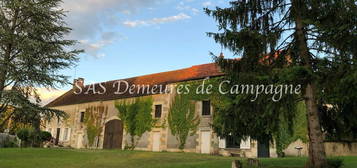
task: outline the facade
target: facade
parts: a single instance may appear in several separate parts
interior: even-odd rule
[[[67,113],[69,117],[64,120],[53,119],[45,124],[45,130],[51,132],[52,136],[56,138],[56,143],[66,146],[76,148],[124,149],[125,145],[130,143],[130,136],[126,134],[115,107],[115,102],[119,100],[131,100],[137,97],[144,97],[151,96],[153,100],[152,111],[152,117],[157,119],[159,124],[167,123],[167,119],[171,103],[175,95],[174,93],[154,94],[148,95],[144,93],[132,94],[112,94],[116,92],[115,81],[111,81],[95,84],[99,89],[101,85],[108,89],[102,95],[99,90],[94,91],[92,86],[88,85],[84,86],[84,79],[79,79],[75,80],[74,86],[80,86],[85,90],[91,89],[92,93],[85,94],[75,94],[76,90],[75,87],[63,95],[51,102],[46,106],[52,108],[61,110]],[[264,144],[248,138],[240,143],[236,143],[231,139],[220,139],[211,128],[212,117],[214,112],[209,100],[195,101],[195,112],[200,118],[200,123],[196,133],[192,136],[188,136],[184,151],[189,152],[212,154],[219,154],[227,156],[234,155],[244,157],[277,157],[274,144]],[[207,78],[217,77],[223,75],[215,64],[203,64],[184,69],[136,77],[122,80],[128,81],[129,85],[150,85],[161,84],[167,87],[174,87],[179,82],[195,80],[200,80]],[[181,151],[178,149],[179,143],[175,136],[173,136],[168,126],[164,127],[155,127],[149,132],[144,133],[140,139],[135,149],[149,151]],[[95,140],[95,144],[89,147],[86,132],[86,127],[83,121],[86,109],[90,107],[104,107],[106,113],[102,117],[102,124],[103,128],[100,134]]]

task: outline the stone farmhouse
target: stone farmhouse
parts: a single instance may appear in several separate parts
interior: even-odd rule
[[[107,111],[102,121],[103,128],[99,136],[96,137],[94,147],[102,149],[124,149],[130,138],[123,128],[123,124],[118,116],[118,112],[114,105],[117,100],[129,100],[138,97],[142,97],[151,96],[153,100],[152,113],[152,117],[157,119],[162,122],[166,122],[170,107],[170,103],[176,94],[169,93],[148,95],[144,93],[132,94],[114,94],[117,88],[113,88],[114,80],[96,84],[100,89],[102,85],[106,88],[106,92],[101,94],[93,94],[93,92],[88,94],[75,94],[75,87],[51,102],[46,107],[62,110],[70,116],[64,120],[59,120],[55,118],[50,121],[45,123],[45,130],[49,131],[56,140],[56,143],[66,146],[76,148],[93,148],[93,146],[89,146],[86,133],[86,127],[83,122],[85,114],[87,108],[93,106],[104,106]],[[209,154],[234,155],[244,157],[277,157],[275,144],[260,143],[253,139],[242,140],[240,144],[232,139],[220,139],[211,128],[212,117],[214,112],[209,100],[195,102],[195,111],[200,118],[200,123],[196,133],[192,136],[188,136],[184,151]],[[213,63],[198,65],[183,69],[141,76],[125,79],[130,85],[152,85],[159,84],[167,86],[174,86],[179,82],[196,80],[200,80],[222,76],[223,74],[217,66]],[[149,132],[144,133],[140,139],[135,149],[137,150],[156,151],[179,151],[178,147],[179,143],[175,136],[171,134],[170,128],[166,127],[159,128],[155,127]],[[74,86],[81,86],[84,90],[90,89],[91,85],[84,85],[84,78],[79,78],[74,81]]]

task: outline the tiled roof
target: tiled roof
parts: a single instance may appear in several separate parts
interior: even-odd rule
[[[185,81],[201,79],[208,77],[222,76],[223,74],[215,63],[208,63],[210,64],[205,64],[193,66],[189,68],[171,71],[152,74],[125,79],[120,79],[129,83],[129,85],[151,85],[149,86],[157,85],[161,85],[166,86],[167,84]],[[113,87],[113,86],[117,80],[100,83],[106,88],[106,94],[94,94],[91,92],[88,94],[74,94],[74,90],[72,89],[67,92],[45,106],[49,107],[53,107],[67,105],[77,104],[98,101],[113,100],[125,98],[143,96],[148,94],[143,94],[139,93],[135,94],[129,94],[129,92],[122,94],[113,94],[117,91],[117,87]],[[83,90],[86,91],[91,85],[86,85]],[[100,88],[98,83],[95,88]],[[121,84],[125,85],[124,83]]]

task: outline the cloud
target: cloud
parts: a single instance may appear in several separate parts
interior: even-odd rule
[[[45,105],[52,101],[66,92],[65,90],[50,89],[44,88],[37,88],[37,91],[40,96],[41,100],[42,100],[40,104],[43,105]]]
[[[192,12],[193,15],[195,15],[199,13],[201,11],[196,8],[189,6],[191,5],[186,5],[185,2],[181,1],[176,7],[177,10],[182,11],[188,11]],[[191,2],[193,1],[188,1],[186,0],[186,2]]]
[[[82,40],[79,40],[79,44],[77,44],[76,48],[80,48],[85,50],[87,54],[88,54],[95,57],[96,58],[100,58],[105,56],[105,54],[100,51],[105,47],[119,40],[125,39],[127,38],[115,32],[103,32],[98,40],[90,40],[86,39]]]
[[[64,10],[68,11],[67,16],[65,19],[69,27],[71,27],[73,30],[67,38],[76,40],[80,40],[81,43],[75,47],[84,47],[78,49],[85,49],[87,54],[96,57],[101,56],[100,51],[107,46],[113,43],[113,41],[123,39],[119,36],[114,36],[117,38],[109,40],[103,38],[109,29],[111,30],[117,28],[115,27],[121,23],[118,17],[119,14],[128,15],[135,13],[139,9],[145,7],[150,7],[155,5],[159,3],[164,0],[64,0],[62,6]]]
[[[148,20],[143,20],[127,21],[123,22],[123,26],[124,25],[128,27],[148,26],[150,25],[165,24],[163,23],[173,22],[181,20],[189,19],[192,17],[184,13],[180,13],[180,14],[173,16],[159,18],[155,18]]]
[[[213,3],[210,1],[205,1],[207,2],[203,2],[202,4],[204,7],[213,6]]]

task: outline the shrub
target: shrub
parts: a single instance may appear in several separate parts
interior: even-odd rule
[[[27,128],[23,128],[23,129],[18,130],[16,134],[17,136],[21,141],[21,146],[27,146],[30,142],[30,135],[32,131],[31,130]]]
[[[41,141],[43,142],[50,141],[52,138],[52,136],[50,132],[45,131],[41,131],[40,136]]]
[[[50,141],[52,137],[50,133],[45,131],[37,132],[34,129],[30,128],[23,128],[19,130],[18,130],[16,134],[17,136],[21,141],[21,147],[25,147],[32,146],[35,144],[40,144],[45,141]]]
[[[330,168],[341,168],[343,165],[343,159],[337,158],[330,158],[332,159],[327,159],[327,163],[329,167]]]

